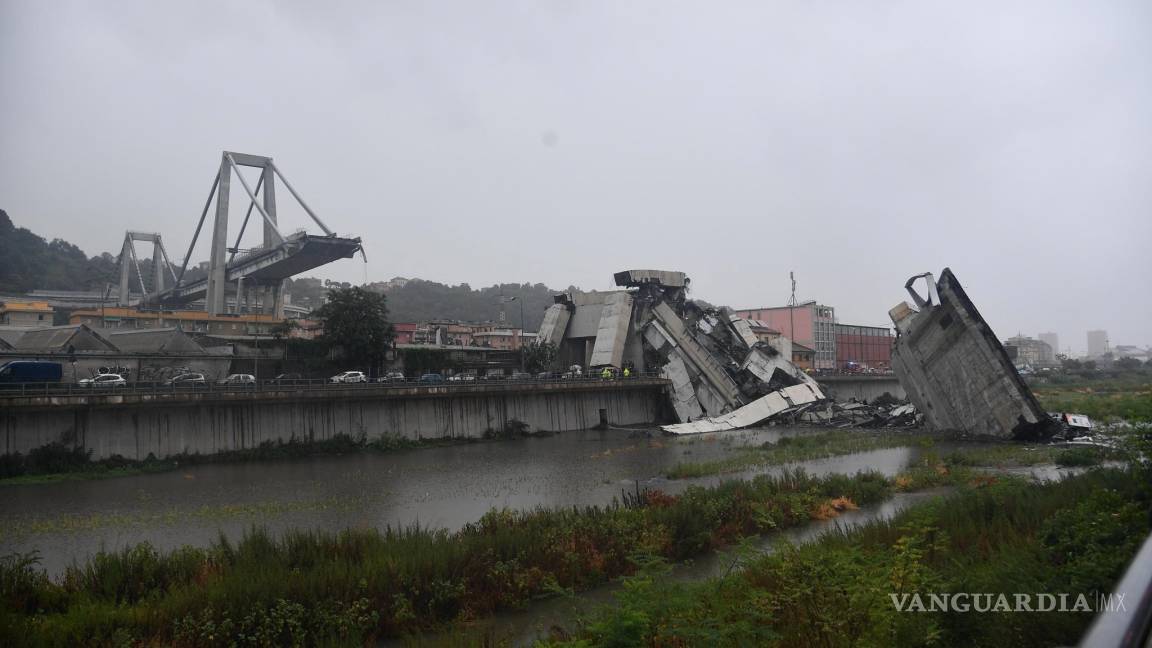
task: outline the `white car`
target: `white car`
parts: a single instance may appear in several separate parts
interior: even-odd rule
[[[117,374],[101,374],[89,379],[82,379],[78,382],[80,386],[93,388],[98,387],[125,387],[127,383],[123,377]]]
[[[232,374],[219,382],[219,384],[226,385],[255,385],[256,381],[255,377],[250,374]]]
[[[329,382],[336,383],[364,383],[368,382],[367,378],[363,372],[359,371],[346,371],[331,377]]]

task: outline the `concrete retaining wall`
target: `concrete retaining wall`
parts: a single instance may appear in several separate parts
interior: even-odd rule
[[[270,396],[265,394],[218,396],[191,394],[169,399],[136,399],[126,396],[107,396],[121,402],[105,402],[93,397],[77,402],[26,403],[22,406],[0,406],[0,454],[23,452],[57,441],[91,450],[93,460],[119,455],[132,459],[161,458],[185,452],[207,454],[255,447],[266,441],[321,441],[339,435],[374,438],[387,435],[411,439],[483,436],[487,430],[502,430],[512,420],[526,423],[529,431],[565,431],[592,428],[601,422],[601,409],[613,425],[658,423],[664,400],[664,380],[606,384],[501,386],[491,389],[416,388],[389,392],[360,391]]]
[[[899,399],[903,400],[907,398],[906,391],[894,375],[886,375],[878,376],[862,375],[860,376],[818,376],[817,380],[826,395],[840,401],[847,401],[854,397],[857,401],[870,402],[887,392]]]

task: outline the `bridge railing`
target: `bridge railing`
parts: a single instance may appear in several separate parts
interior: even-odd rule
[[[86,395],[223,393],[236,394],[318,391],[382,390],[428,387],[456,389],[481,385],[530,385],[551,383],[572,384],[617,383],[640,380],[663,379],[658,374],[638,372],[627,377],[616,374],[607,378],[598,373],[573,375],[550,371],[546,374],[528,377],[454,376],[437,380],[415,378],[395,379],[370,379],[365,382],[337,382],[332,379],[304,379],[264,380],[253,383],[225,383],[218,381],[192,381],[176,383],[156,382],[136,382],[119,386],[85,385],[74,383],[0,383],[0,403],[5,399],[50,396],[79,396]]]

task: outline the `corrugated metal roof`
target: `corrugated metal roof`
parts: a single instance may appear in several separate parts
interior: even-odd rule
[[[32,329],[21,327],[0,327],[0,337],[10,348],[14,348],[19,339],[27,332]]]
[[[167,328],[120,330],[102,331],[110,343],[122,352],[131,353],[166,353],[199,354],[205,353],[204,348],[179,328]]]
[[[13,345],[16,350],[41,351],[66,351],[70,345],[77,351],[116,351],[114,347],[95,333],[85,325],[68,325],[36,329],[32,329],[27,332]]]

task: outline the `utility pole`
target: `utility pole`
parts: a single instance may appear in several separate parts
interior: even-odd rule
[[[790,327],[790,332],[789,336],[792,344],[795,344],[794,333],[794,309],[796,305],[796,297],[795,293],[796,289],[796,282],[794,276],[794,272],[790,271],[791,291],[791,297],[789,303]],[[792,357],[787,359],[791,361]]]
[[[107,328],[106,303],[110,295],[111,287],[111,283],[106,283],[106,287],[101,299],[101,328]]]

